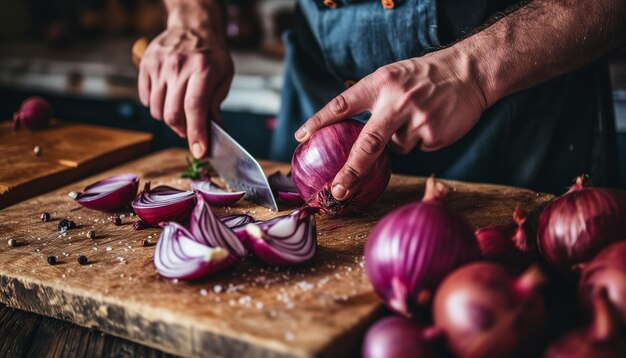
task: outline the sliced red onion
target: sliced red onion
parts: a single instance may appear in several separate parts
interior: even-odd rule
[[[217,206],[229,206],[234,204],[245,196],[245,191],[229,192],[223,190],[210,180],[196,180],[191,182],[191,189],[196,192],[199,192],[210,205]]]
[[[223,269],[230,266],[235,262],[235,258],[224,248],[212,248],[197,242],[193,239],[193,235],[186,229],[177,223],[172,222],[163,224],[163,230],[155,250],[154,260],[154,264],[158,273],[162,276],[167,278],[183,280],[192,280],[200,278]]]
[[[278,198],[283,202],[289,205],[294,206],[300,206],[305,204],[304,200],[298,192],[288,192],[278,191],[277,194]]]
[[[190,230],[193,235],[194,240],[212,247],[221,247],[227,249],[230,254],[238,258],[242,258],[248,255],[248,251],[244,245],[234,232],[225,224],[218,220],[201,194],[198,194],[198,199],[195,207],[192,213],[190,223]]]
[[[268,177],[268,182],[273,191],[275,191],[279,199],[288,205],[297,206],[305,205],[305,201],[299,193],[297,188],[290,173],[286,175],[279,171],[278,171]]]
[[[259,223],[252,223],[245,226],[245,231],[248,244],[253,252],[262,260],[270,265],[281,266],[290,266],[304,263],[312,259],[316,253],[317,243],[316,239],[317,233],[315,219],[315,214],[318,210],[308,207],[295,211],[289,215],[278,217],[271,220]]]
[[[183,223],[187,221],[193,209],[196,197],[194,192],[190,191],[183,191],[167,186],[159,186],[151,190],[149,181],[144,185],[144,189],[131,204],[134,210],[141,220],[150,225],[157,225],[161,222],[166,221],[173,221]]]
[[[132,201],[137,194],[139,179],[135,174],[120,174],[96,182],[86,187],[83,191],[78,193],[74,198],[76,202],[86,208],[103,211],[110,211],[122,208]]]
[[[235,228],[258,221],[251,216],[244,214],[227,214],[225,215],[218,216],[218,220],[219,220],[223,223],[230,228]]]
[[[291,192],[297,192],[297,188],[293,180],[291,173],[289,173],[286,175],[280,171],[276,171],[276,172],[268,177],[268,182],[271,188],[276,191]]]

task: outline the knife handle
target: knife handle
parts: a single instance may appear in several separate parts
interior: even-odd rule
[[[131,54],[134,65],[138,68],[140,63],[143,56],[144,55],[149,43],[148,39],[144,37],[142,37],[135,41],[132,47]]]

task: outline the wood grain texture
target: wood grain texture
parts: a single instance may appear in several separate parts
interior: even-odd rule
[[[117,337],[106,334],[100,331],[80,327],[70,323],[10,308],[0,303],[0,357],[44,357],[55,358],[88,357],[93,358],[116,357],[167,358],[172,356],[160,351]]]
[[[83,124],[54,122],[51,127],[41,131],[31,131],[24,129],[13,131],[10,122],[0,123],[0,208],[6,207],[17,202],[71,182],[90,174],[98,172],[148,153],[150,148],[151,134]],[[33,150],[36,145],[42,149],[40,156],[35,156]]]
[[[132,172],[156,185],[165,184],[181,188],[188,187],[188,181],[177,177],[186,166],[184,150],[172,149],[154,154],[0,211],[0,301],[10,306],[39,313],[94,328],[182,356],[199,356],[214,355],[238,357],[248,355],[268,357],[287,356],[305,357],[318,356],[339,356],[354,352],[364,328],[380,312],[381,306],[370,285],[363,269],[363,248],[368,234],[379,218],[395,207],[419,199],[423,191],[424,178],[393,176],[386,193],[367,213],[348,218],[317,217],[319,252],[311,263],[298,268],[274,269],[252,259],[240,263],[234,268],[199,282],[187,283],[162,279],[155,273],[152,261],[154,247],[142,247],[139,242],[146,238],[156,242],[160,229],[132,230],[133,217],[125,217],[120,228],[110,224],[111,215],[80,208],[67,197],[68,191],[79,190],[91,182],[117,173]],[[551,199],[550,195],[501,186],[449,182],[453,189],[448,203],[465,216],[475,227],[510,222],[511,214],[517,203],[531,210]],[[260,219],[272,218],[278,214],[245,202],[241,202],[231,208],[219,209],[217,213],[246,212]],[[78,227],[61,236],[56,229],[59,218],[69,218],[77,222]],[[276,170],[289,170],[289,165],[265,162],[261,164],[269,175]],[[50,212],[54,220],[48,223],[38,222],[39,213],[44,210]],[[9,237],[19,240],[23,246],[10,248],[1,240]],[[86,255],[92,264],[80,267],[76,262],[78,255]],[[46,265],[47,255],[57,255],[60,263],[54,266]],[[83,234],[92,228],[98,236],[94,241],[87,238]]]

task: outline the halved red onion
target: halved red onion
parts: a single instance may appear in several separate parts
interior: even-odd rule
[[[235,262],[235,258],[224,248],[213,248],[202,244],[195,241],[192,234],[181,225],[173,222],[162,223],[163,229],[161,235],[156,247],[154,257],[154,264],[157,271],[160,275],[167,278],[183,280],[192,280],[200,278],[223,269],[230,266]]]
[[[316,239],[317,233],[316,229],[315,216],[317,209],[305,207],[290,214],[259,223],[252,223],[245,226],[245,231],[247,242],[253,252],[262,260],[270,265],[281,266],[290,266],[304,263],[312,259],[316,253],[317,243]]]
[[[131,204],[134,210],[141,220],[150,225],[157,225],[161,222],[166,221],[173,221],[183,223],[187,221],[193,209],[196,197],[195,193],[191,191],[183,191],[167,186],[159,186],[151,190],[149,181],[144,185],[144,189]]]
[[[273,191],[275,191],[279,199],[289,205],[296,206],[300,206],[305,204],[305,201],[299,193],[297,188],[293,180],[291,173],[286,175],[279,171],[278,171],[268,177],[268,182]]]
[[[227,249],[229,253],[238,258],[242,258],[248,255],[248,251],[244,245],[234,232],[225,224],[218,220],[201,194],[197,194],[197,202],[191,216],[190,225],[190,230],[193,235],[193,239],[198,242],[205,244],[211,247],[221,247]]]
[[[110,211],[122,208],[132,201],[137,194],[139,179],[136,175],[127,173],[114,176],[98,181],[88,186],[81,192],[76,194],[75,201],[84,207],[91,209],[102,211]]]
[[[236,228],[247,224],[256,222],[257,220],[250,215],[242,214],[228,214],[224,215],[218,216],[218,220],[219,220],[223,223],[230,228]]]
[[[234,204],[245,196],[245,191],[229,192],[223,190],[216,184],[210,180],[196,180],[191,182],[191,189],[196,192],[200,193],[208,203],[209,205],[218,206],[229,206]]]

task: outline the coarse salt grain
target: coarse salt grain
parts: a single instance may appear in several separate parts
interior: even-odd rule
[[[205,296],[209,295],[208,294],[208,291],[206,289],[202,289],[199,291],[200,295]]]
[[[222,292],[223,288],[221,285],[216,285],[213,287],[213,291],[218,294]]]

